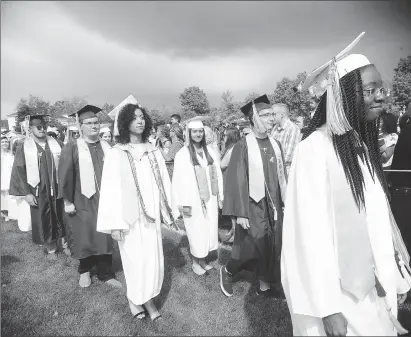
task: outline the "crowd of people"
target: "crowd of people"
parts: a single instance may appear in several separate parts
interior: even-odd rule
[[[88,288],[92,282],[90,271],[95,266],[98,279],[115,288],[123,288],[112,269],[113,241],[118,242],[126,283],[128,305],[133,316],[141,320],[148,315],[155,322],[161,315],[152,300],[161,292],[164,275],[164,261],[161,229],[163,224],[187,235],[194,275],[209,275],[216,267],[210,262],[209,253],[219,249],[219,226],[223,220],[229,224],[229,234],[222,240],[233,244],[228,264],[219,266],[219,282],[222,293],[227,297],[234,296],[233,279],[241,270],[253,271],[257,281],[256,293],[261,296],[286,299],[292,320],[294,335],[393,335],[406,333],[397,318],[398,305],[406,300],[411,283],[408,251],[411,245],[409,222],[411,194],[411,103],[400,121],[399,136],[395,116],[384,113],[384,90],[380,73],[364,55],[348,54],[358,38],[345,51],[311,73],[304,82],[303,90],[313,90],[313,114],[307,128],[303,129],[301,120],[291,122],[289,107],[284,103],[270,102],[266,94],[247,103],[241,110],[250,125],[247,131],[228,125],[219,136],[199,118],[190,120],[183,128],[179,114],[172,116],[170,125],[159,131],[153,124],[149,114],[140,104],[127,103],[116,112],[114,129],[101,129],[97,113],[102,109],[89,104],[73,114],[77,121],[78,135],[64,145],[55,130],[47,130],[45,115],[32,115],[27,118],[27,136],[19,142],[13,155],[8,137],[1,137],[1,195],[2,215],[11,218],[13,202],[25,215],[18,227],[26,231],[31,228],[33,242],[44,247],[45,253],[54,254],[62,250],[79,261],[79,287]]]

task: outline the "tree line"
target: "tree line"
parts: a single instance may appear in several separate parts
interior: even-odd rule
[[[148,109],[155,125],[159,125],[168,123],[172,114],[179,113],[183,121],[199,115],[209,117],[210,123],[216,125],[226,122],[237,121],[243,117],[240,107],[264,93],[250,92],[242,101],[235,100],[232,92],[228,89],[222,93],[219,107],[211,107],[205,92],[197,86],[192,86],[185,89],[179,96],[181,108],[172,110],[166,109],[163,105],[163,109]],[[51,103],[37,96],[29,95],[29,97],[20,99],[16,107],[17,114],[16,121],[18,126],[27,114],[50,114],[50,125],[62,127],[60,120],[69,114],[75,112],[88,103],[85,98],[75,97]],[[285,103],[290,107],[291,119],[295,120],[298,116],[303,116],[307,123],[310,115],[310,95],[308,91],[301,92],[296,89],[300,83],[304,82],[307,75],[307,72],[301,72],[294,78],[285,77],[278,81],[273,92],[268,95],[271,102]],[[392,82],[384,82],[384,86],[391,91],[386,104],[386,111],[398,115],[401,109],[411,101],[411,56],[400,59],[398,65],[394,70]],[[108,114],[116,105],[106,103],[102,106],[102,111],[98,114],[102,122],[112,122]]]

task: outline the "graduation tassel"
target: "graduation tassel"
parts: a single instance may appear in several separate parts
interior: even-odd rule
[[[401,273],[403,277],[406,281],[409,286],[411,287],[411,278],[405,266],[405,265],[404,261],[400,258],[399,263]]]
[[[398,334],[403,335],[408,333],[408,330],[406,330],[392,313],[392,309],[388,302],[386,294],[386,292],[376,276],[375,275],[375,279],[376,285],[375,285],[378,297],[383,298],[384,300],[384,304],[387,311],[388,311],[389,317],[394,327]]]

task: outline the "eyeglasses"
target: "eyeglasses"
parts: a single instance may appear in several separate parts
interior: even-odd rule
[[[83,125],[92,126],[99,126],[100,124],[99,120],[98,122],[86,122],[82,123]]]
[[[42,125],[32,125],[32,127],[38,128],[36,129],[40,131],[41,130],[46,130],[46,126]]]
[[[368,97],[372,95],[375,96],[382,95],[386,95],[387,91],[385,88],[381,87],[382,88],[376,88],[364,89],[363,92],[365,97]]]
[[[274,112],[270,113],[260,114],[259,117],[274,117],[275,115],[275,113]]]

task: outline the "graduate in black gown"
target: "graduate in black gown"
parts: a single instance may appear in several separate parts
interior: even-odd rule
[[[99,138],[100,124],[96,115],[101,109],[91,105],[87,105],[71,116],[77,116],[78,125],[81,135],[78,139],[73,140],[66,144],[62,151],[59,168],[59,198],[64,199],[64,209],[67,214],[69,245],[74,257],[80,261],[78,271],[80,275],[79,282],[80,287],[89,287],[91,283],[90,271],[95,265],[97,268],[97,275],[100,280],[116,288],[121,288],[121,283],[115,279],[115,275],[112,269],[112,260],[113,242],[110,235],[101,233],[96,231],[101,179],[105,154],[112,148],[107,142]]]
[[[16,196],[24,196],[26,201],[30,205],[32,226],[32,238],[34,243],[45,246],[48,253],[55,253],[57,246],[58,239],[65,237],[64,227],[62,221],[62,204],[60,200],[57,200],[57,168],[61,150],[63,144],[59,141],[51,137],[47,137],[46,130],[46,124],[44,118],[49,115],[33,115],[26,117],[26,120],[28,133],[23,143],[17,147],[11,177],[9,194]]]
[[[223,215],[232,216],[236,221],[235,234],[231,258],[227,265],[220,268],[220,285],[223,292],[226,296],[233,296],[232,277],[243,269],[255,270],[259,283],[257,293],[267,295],[279,295],[281,287],[280,272],[280,263],[282,224],[284,200],[287,179],[286,175],[284,158],[280,143],[268,136],[273,126],[273,113],[267,96],[263,95],[240,109],[250,120],[253,131],[234,146],[224,185],[225,196],[223,210]]]

